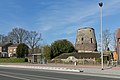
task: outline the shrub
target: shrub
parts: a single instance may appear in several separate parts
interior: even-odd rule
[[[101,58],[97,58],[96,61],[97,63],[101,63]]]

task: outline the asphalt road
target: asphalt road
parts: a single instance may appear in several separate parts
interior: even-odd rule
[[[0,67],[0,80],[120,80],[120,79],[108,78],[102,77],[92,76],[82,75],[82,73],[65,72],[52,71],[40,70],[25,69],[11,68],[6,68]]]

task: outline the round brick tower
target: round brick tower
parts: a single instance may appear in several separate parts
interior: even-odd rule
[[[90,52],[97,51],[97,44],[94,30],[93,28],[81,28],[77,30],[77,35],[76,40],[75,47],[78,52]]]

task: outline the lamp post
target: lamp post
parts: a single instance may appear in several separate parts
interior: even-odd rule
[[[103,46],[102,43],[103,45],[102,38],[102,9],[103,3],[101,2],[99,3],[100,11],[100,25],[101,37],[101,70],[103,70]]]

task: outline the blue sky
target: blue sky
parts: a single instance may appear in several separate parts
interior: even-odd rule
[[[0,0],[0,25],[1,29],[0,30],[0,34],[3,34],[8,35],[6,34],[12,30],[12,29],[16,27],[20,27],[30,31],[34,30],[40,33],[42,33],[42,37],[44,41],[44,43],[50,44],[56,40],[61,39],[67,39],[73,43],[75,43],[77,29],[85,27],[91,27],[95,29],[95,31],[97,39],[98,39],[98,35],[100,34],[100,27],[99,8],[98,4],[101,0]],[[120,5],[120,0],[102,0],[103,3],[104,3],[103,10],[103,30],[106,29],[110,29],[112,33],[115,30],[120,27],[120,8],[119,3]]]

